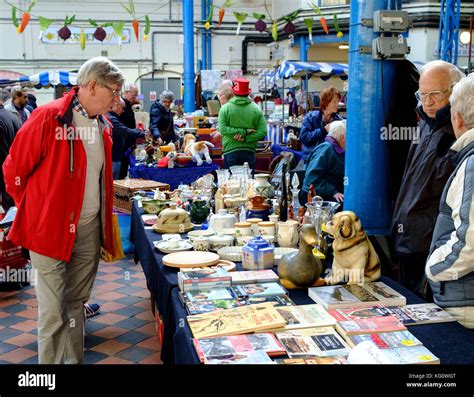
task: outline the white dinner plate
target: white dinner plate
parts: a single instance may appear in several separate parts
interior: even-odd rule
[[[168,246],[169,242],[166,240],[159,240],[161,241],[157,241],[153,242],[153,243],[158,250],[164,253],[171,253],[190,250],[194,247],[193,246],[188,240],[180,240],[179,243],[179,247],[175,248],[169,248]]]

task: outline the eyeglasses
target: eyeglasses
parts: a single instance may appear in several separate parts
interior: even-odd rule
[[[122,92],[119,90],[115,90],[108,86],[109,85],[104,84],[103,87],[107,88],[112,94],[115,97],[120,97]]]
[[[431,98],[435,101],[439,101],[443,99],[445,93],[449,92],[451,90],[449,89],[445,90],[437,90],[429,92],[421,92],[419,91],[415,92],[415,95],[418,100],[422,102],[426,102],[425,101],[430,99]]]

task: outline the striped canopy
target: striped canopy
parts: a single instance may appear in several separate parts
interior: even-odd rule
[[[346,81],[348,77],[348,65],[346,64],[333,63],[311,62],[285,61],[276,69],[271,78],[273,81],[284,78],[286,79],[290,77],[305,77],[307,73],[309,78],[315,76],[321,78],[322,80],[326,80],[333,76],[337,76]]]
[[[49,71],[43,72],[29,76],[23,76],[19,78],[18,82],[24,85],[29,84],[42,87],[62,85],[67,86],[71,86],[76,85],[77,81],[77,73],[65,71]]]

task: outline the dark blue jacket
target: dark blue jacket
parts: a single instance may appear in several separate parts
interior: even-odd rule
[[[126,145],[127,140],[134,140],[138,138],[143,138],[144,134],[141,130],[128,128],[127,126],[120,121],[118,115],[114,112],[108,112],[108,117],[113,126],[112,133],[113,146],[112,147],[112,161],[114,162],[121,161],[125,152],[128,148]]]
[[[317,195],[322,197],[326,201],[335,201],[333,196],[337,193],[344,193],[344,187],[343,183],[344,179],[344,154],[338,155],[330,142],[325,141],[314,148],[309,157],[306,167],[305,176],[302,189],[306,193],[310,190],[310,185],[313,184]]]
[[[172,112],[168,110],[157,100],[153,104],[150,109],[150,129],[153,139],[161,138],[164,144],[174,142],[178,139],[175,133],[174,128],[173,117]]]
[[[302,124],[300,134],[300,140],[302,144],[303,158],[306,163],[311,152],[318,144],[322,143],[327,135],[326,129],[324,128],[326,124],[323,120],[323,113],[320,111],[312,111],[307,114],[304,118]],[[342,120],[342,116],[337,113],[333,113],[331,121]]]

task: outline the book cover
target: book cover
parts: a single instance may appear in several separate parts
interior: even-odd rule
[[[227,354],[220,356],[215,356],[209,359],[205,359],[204,364],[209,365],[216,364],[220,365],[229,364],[276,364],[265,352],[261,351],[254,351],[252,352],[244,352]]]
[[[441,360],[425,347],[421,345],[409,347],[393,348],[380,349],[372,340],[366,340],[355,346],[348,356],[348,363],[351,364],[439,364]]]
[[[233,284],[260,283],[265,282],[278,282],[279,278],[277,274],[271,269],[266,270],[248,271],[240,271],[231,273],[232,281]]]
[[[185,302],[207,301],[232,299],[238,298],[237,297],[232,288],[217,288],[212,290],[196,290],[186,291],[183,295]]]
[[[315,328],[311,328],[290,330],[276,333],[277,338],[285,348],[289,356],[293,357],[301,355],[330,356],[348,355],[350,351],[350,347],[346,343],[337,333],[332,327],[319,327]]]
[[[285,329],[292,329],[327,326],[332,326],[336,324],[336,320],[320,305],[314,304],[312,305],[286,306],[282,307],[277,307],[276,309],[282,316],[285,319],[286,323]]]
[[[388,332],[378,333],[373,333],[354,335],[349,336],[345,339],[351,347],[355,347],[356,345],[360,343],[368,340],[372,341],[375,345],[381,349],[392,348],[396,348],[418,346],[422,344],[416,337],[407,330],[403,331]]]
[[[193,343],[199,358],[203,362],[206,360],[225,355],[246,352],[261,351],[265,352],[268,356],[278,356],[285,355],[286,353],[285,349],[272,333],[254,333],[256,334],[235,335],[219,337],[199,339],[193,339]]]
[[[246,298],[248,304],[258,304],[268,302],[272,303],[273,305],[277,307],[282,306],[290,306],[295,305],[295,304],[288,295],[270,295],[266,296],[259,296],[261,297],[251,296]]]
[[[275,360],[277,364],[292,365],[316,365],[320,364],[327,365],[343,364],[347,364],[347,356],[329,356],[325,357],[311,356],[305,356],[290,358],[279,359]]]
[[[285,325],[285,321],[271,303],[263,303],[263,304],[243,306],[237,308],[212,312],[198,315],[188,316],[187,320],[194,337],[198,339],[215,336],[235,335],[259,331],[265,331],[280,328]]]
[[[405,325],[409,325],[415,322],[412,318],[406,314],[402,307],[394,307],[396,306],[389,307],[379,304],[371,307],[357,308],[352,308],[329,310],[328,313],[332,316],[338,321],[358,320],[359,319],[376,317],[394,315]]]
[[[391,315],[389,316],[383,316],[342,321],[337,322],[336,328],[341,334],[350,335],[365,333],[372,333],[389,332],[405,330],[407,329],[399,320],[396,316]]]
[[[218,310],[223,310],[235,308],[242,306],[247,304],[246,300],[242,298],[235,299],[227,299],[207,300],[203,301],[187,302],[185,304],[188,314],[194,315],[212,312]]]
[[[238,296],[257,297],[273,295],[286,295],[287,291],[278,283],[274,282],[267,283],[258,283],[238,285],[234,287],[234,289]]]
[[[426,303],[422,304],[414,304],[405,306],[400,309],[408,316],[413,320],[413,325],[422,324],[448,322],[456,321],[456,318],[454,317],[437,305],[433,303]]]
[[[386,306],[402,306],[406,305],[406,298],[380,281],[361,285],[349,285],[333,286],[313,287],[308,289],[308,296],[317,303],[322,304],[325,309],[329,310],[346,308],[371,307],[378,304],[382,304]]]

